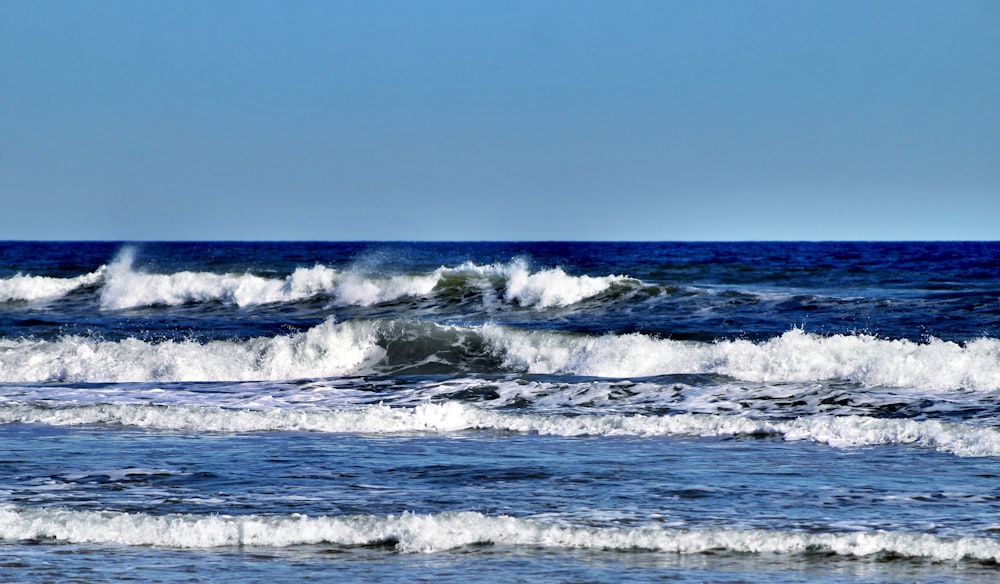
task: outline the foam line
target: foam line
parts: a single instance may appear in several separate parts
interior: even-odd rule
[[[950,539],[924,534],[879,531],[846,533],[719,529],[667,529],[656,527],[610,528],[555,524],[537,520],[466,512],[427,514],[328,516],[280,515],[276,516],[176,515],[155,516],[147,514],[38,508],[6,507],[0,508],[0,539],[11,541],[52,539],[60,542],[180,548],[257,547],[279,547],[320,544],[350,546],[391,542],[398,551],[406,553],[434,553],[476,544],[573,549],[645,551],[690,554],[724,551],[740,553],[792,555],[821,552],[864,558],[886,555],[932,559],[936,561],[1000,561],[1000,543],[993,539],[970,537]]]
[[[468,262],[455,267],[441,267],[429,273],[420,274],[381,276],[317,265],[310,268],[300,267],[285,278],[266,278],[252,274],[221,274],[185,271],[166,274],[147,273],[133,269],[134,249],[125,248],[108,268],[100,295],[102,308],[112,310],[161,305],[172,306],[191,303],[220,302],[244,307],[271,303],[294,302],[318,296],[328,297],[342,306],[369,306],[408,297],[427,297],[445,281],[458,281],[479,289],[483,294],[492,295],[495,286],[500,286],[502,298],[485,300],[501,300],[524,307],[545,308],[570,305],[603,292],[616,284],[632,280],[624,276],[572,276],[559,267],[535,272],[530,270],[526,261],[518,259],[506,264],[478,265]]]
[[[989,338],[977,339],[964,345],[933,339],[924,344],[905,340],[887,340],[864,334],[822,336],[795,329],[763,342],[740,340],[706,343],[658,339],[642,334],[587,336],[541,331],[514,331],[506,327],[487,325],[482,333],[510,369],[538,374],[561,374],[624,378],[686,373],[723,375],[739,380],[755,382],[804,382],[830,380],[848,381],[871,387],[917,387],[929,389],[1000,389],[1000,340]]]
[[[0,423],[39,423],[53,425],[117,424],[148,429],[199,432],[240,432],[295,431],[378,434],[418,433],[447,433],[474,430],[490,430],[560,436],[692,436],[715,437],[750,436],[777,436],[790,441],[805,440],[840,448],[901,445],[920,447],[961,456],[1000,456],[1000,432],[992,428],[934,420],[889,419],[866,416],[814,416],[785,420],[761,420],[735,415],[686,413],[662,416],[595,414],[573,416],[505,413],[451,401],[410,407],[390,407],[381,404],[348,410],[232,409],[208,406],[172,406],[149,404],[108,404],[60,407],[19,404],[0,404]]]
[[[146,342],[136,339],[104,341],[74,335],[54,340],[0,339],[0,382],[78,381],[83,382],[143,382],[280,380],[392,372],[432,362],[453,373],[476,372],[485,360],[507,372],[613,378],[632,378],[679,374],[711,374],[754,383],[803,383],[834,380],[854,383],[867,387],[915,388],[921,390],[1000,390],[1000,339],[984,338],[961,344],[933,339],[925,343],[881,339],[866,335],[821,336],[794,330],[760,343],[743,340],[709,343],[660,339],[640,334],[591,336],[549,331],[527,331],[495,325],[472,327],[446,326],[423,322],[386,320],[334,322],[330,320],[301,333],[244,340]],[[383,360],[390,348],[394,351],[391,363]]]

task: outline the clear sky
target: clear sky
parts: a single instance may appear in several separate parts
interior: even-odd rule
[[[1000,1],[661,0],[287,1],[0,0],[0,239],[637,240],[1000,239]]]

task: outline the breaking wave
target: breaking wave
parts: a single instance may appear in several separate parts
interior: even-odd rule
[[[867,335],[842,335],[822,336],[795,329],[763,342],[739,340],[710,343],[658,339],[642,334],[586,336],[540,331],[512,331],[506,328],[489,325],[482,332],[510,369],[542,374],[562,374],[625,378],[684,373],[724,375],[738,380],[757,382],[798,382],[841,380],[871,387],[917,387],[929,389],[1000,389],[1000,339],[985,338],[962,344],[932,339],[925,344],[904,340],[886,340]]]
[[[161,274],[144,272],[134,267],[135,249],[125,247],[112,262],[89,274],[68,278],[22,275],[0,280],[0,302],[51,299],[59,298],[80,287],[99,285],[99,304],[106,310],[216,302],[244,307],[275,303],[287,303],[322,297],[342,306],[370,306],[408,298],[430,297],[449,289],[463,290],[482,295],[484,303],[500,302],[522,307],[539,309],[567,306],[603,293],[615,286],[637,286],[639,281],[618,275],[601,276],[569,275],[561,267],[532,271],[526,260],[516,259],[508,263],[481,265],[467,262],[455,267],[444,267],[422,274],[380,275],[360,271],[342,270],[319,264],[312,267],[299,267],[283,278],[266,277],[250,273],[231,273],[223,274],[189,271]]]
[[[872,387],[896,387],[929,390],[1000,390],[1000,340],[986,337],[963,344],[932,339],[924,343],[902,340],[887,340],[865,335],[816,335],[796,329],[762,342],[743,340],[703,342],[662,339],[640,334],[594,336],[550,331],[528,331],[496,325],[463,327],[404,320],[353,320],[340,323],[329,320],[301,333],[243,340],[219,340],[202,343],[191,340],[150,342],[132,338],[108,342],[82,336],[65,336],[54,340],[0,339],[0,382],[148,382],[281,380],[371,374],[451,374],[500,372],[618,378],[636,378],[678,374],[714,374],[745,382],[790,383],[836,380]]]
[[[172,306],[192,303],[219,302],[244,306],[283,302],[294,302],[322,295],[331,296],[344,305],[372,305],[408,296],[420,296],[429,294],[441,278],[441,270],[425,275],[411,276],[371,277],[318,265],[312,268],[298,268],[290,275],[281,279],[267,278],[252,274],[221,274],[185,271],[169,274],[150,274],[133,269],[134,252],[126,248],[109,267],[100,295],[102,307],[106,309],[122,309],[162,305]]]
[[[19,274],[6,279],[0,279],[0,302],[33,301],[53,299],[61,297],[79,288],[96,285],[104,278],[107,268],[103,266],[92,273],[70,278],[61,278],[25,275]]]
[[[428,514],[326,516],[284,515],[207,516],[184,514],[158,516],[149,514],[37,508],[0,507],[0,538],[7,540],[53,540],[61,542],[180,548],[255,547],[282,547],[298,545],[332,545],[339,546],[388,545],[403,553],[433,553],[475,545],[528,546],[561,549],[634,550],[687,554],[726,552],[787,555],[825,553],[861,558],[908,557],[944,561],[972,560],[993,562],[1000,560],[1000,542],[989,538],[967,537],[949,539],[927,534],[875,531],[845,533],[697,528],[683,529],[652,527],[598,527],[560,524],[525,518],[486,515],[474,512],[452,512]]]
[[[669,436],[730,437],[775,436],[790,441],[809,441],[838,448],[905,445],[929,449],[960,456],[1000,456],[1000,432],[992,428],[934,420],[889,419],[866,416],[831,416],[821,415],[785,420],[761,420],[736,415],[684,413],[660,416],[605,414],[549,415],[497,411],[452,401],[408,407],[391,407],[379,404],[348,410],[236,409],[208,406],[171,406],[155,404],[105,404],[57,407],[28,404],[0,404],[0,423],[38,423],[57,426],[112,424],[156,430],[195,432],[256,432],[295,431],[368,434],[445,433],[468,431],[497,431],[559,436],[629,436],[646,437]]]
[[[70,336],[55,340],[0,340],[0,381],[16,382],[65,381],[90,382],[271,380],[348,375],[364,369],[364,364],[379,360],[385,351],[375,344],[375,330],[370,324],[351,322],[338,324],[328,321],[305,332],[287,336],[261,337],[243,341],[213,341],[202,344],[194,341],[167,341],[153,343],[131,338],[118,341],[102,341],[80,336]]]

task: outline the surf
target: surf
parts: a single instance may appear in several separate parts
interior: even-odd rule
[[[6,279],[0,279],[0,303],[9,302],[26,301],[30,302],[55,299],[62,297],[78,289],[95,285],[101,282],[105,276],[107,268],[103,266],[93,272],[70,278],[63,278],[18,274]]]
[[[469,512],[446,512],[427,514],[319,516],[293,515],[159,515],[105,511],[82,511],[53,508],[23,508],[7,505],[0,508],[0,538],[9,541],[51,541],[81,544],[140,546],[188,549],[251,547],[259,548],[315,545],[387,547],[401,553],[435,553],[482,545],[528,548],[639,551],[682,554],[731,553],[796,555],[826,553],[863,559],[920,558],[936,561],[1000,562],[1000,542],[980,537],[945,538],[929,534],[881,531],[845,532],[807,532],[757,529],[630,527],[596,527],[548,522],[537,519]]]
[[[370,306],[408,298],[430,297],[453,289],[482,293],[484,303],[497,302],[538,309],[567,306],[600,294],[614,286],[637,281],[622,275],[597,276],[570,275],[560,267],[532,271],[524,258],[515,259],[508,263],[481,265],[469,262],[452,267],[442,266],[428,273],[408,274],[377,274],[362,269],[339,269],[320,264],[309,267],[298,267],[290,274],[282,278],[265,277],[251,273],[217,273],[185,271],[170,273],[150,273],[135,267],[135,249],[126,247],[106,269],[100,294],[100,306],[106,310],[122,310],[132,308],[214,302],[244,307],[266,304],[296,302],[315,297],[324,297],[341,306]]]
[[[992,428],[937,420],[912,420],[853,415],[838,416],[818,415],[782,420],[757,419],[741,415],[686,413],[660,415],[592,413],[575,415],[512,413],[452,401],[407,407],[394,407],[378,404],[343,410],[270,408],[238,409],[205,405],[175,405],[132,403],[73,405],[9,403],[0,404],[0,423],[43,424],[57,426],[116,425],[162,431],[203,432],[282,432],[291,431],[382,435],[415,434],[446,434],[460,432],[508,432],[568,437],[598,436],[609,437],[713,437],[778,438],[788,441],[808,441],[840,449],[879,446],[906,446],[934,450],[959,456],[978,457],[1000,457],[1000,432]]]
[[[1000,339],[983,338],[964,343],[931,339],[922,343],[878,338],[870,335],[819,335],[794,329],[762,342],[743,340],[709,342],[672,340],[638,333],[593,335],[553,331],[534,331],[492,324],[472,326],[446,325],[416,320],[379,319],[338,322],[332,318],[302,332],[279,336],[203,342],[188,340],[143,341],[132,337],[113,342],[75,334],[51,340],[0,338],[0,382],[135,382],[280,380],[360,375],[507,373],[626,379],[681,374],[708,374],[753,383],[802,383],[837,380],[865,387],[890,387],[945,391],[967,390],[990,391],[1000,390]]]

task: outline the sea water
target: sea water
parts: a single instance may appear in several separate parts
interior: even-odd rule
[[[1000,243],[41,243],[13,242],[0,247],[0,581],[383,581],[980,582],[1000,576]]]

